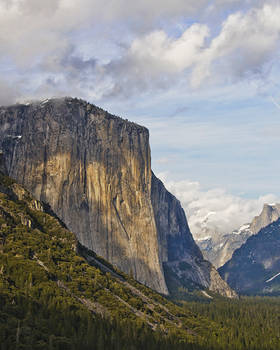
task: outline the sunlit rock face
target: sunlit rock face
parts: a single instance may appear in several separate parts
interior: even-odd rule
[[[202,256],[190,233],[184,213],[178,201],[166,191],[162,183],[152,174],[150,157],[149,134],[146,128],[112,115],[93,105],[79,99],[62,98],[24,105],[17,105],[0,108],[0,148],[5,154],[7,170],[10,176],[26,187],[39,200],[48,202],[54,211],[76,235],[82,244],[102,256],[122,270],[133,275],[137,280],[164,294],[168,294],[163,267],[164,263],[177,263],[181,260],[188,260],[194,267],[189,277],[207,288],[211,284],[210,267],[197,270],[193,261],[203,261]]]
[[[250,231],[254,234],[258,233],[261,229],[267,226],[280,218],[280,204],[274,203],[272,204],[264,204],[263,210],[262,210],[261,214],[255,217],[250,225]]]

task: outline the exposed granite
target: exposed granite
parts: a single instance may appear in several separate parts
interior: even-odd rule
[[[277,204],[264,204],[264,206],[260,215],[254,217],[254,218],[250,225],[250,231],[254,234],[258,233],[261,229],[267,226],[273,222],[279,219],[280,215],[280,205],[279,203]]]
[[[160,259],[164,266],[165,274],[171,274],[175,277],[177,286],[180,285],[183,287],[198,286],[203,287],[227,297],[237,297],[236,293],[230,289],[220,276],[212,264],[205,260],[200,250],[194,240],[189,228],[185,214],[179,201],[169,192],[165,188],[162,182],[152,173],[152,201],[155,217],[159,241],[160,252]],[[171,291],[173,283],[169,283],[168,287]],[[171,279],[166,276],[167,281]]]
[[[94,251],[125,272],[130,273],[139,281],[164,294],[168,293],[163,270],[163,264],[177,265],[181,261],[188,261],[193,268],[187,275],[191,279],[206,287],[211,285],[210,264],[204,260],[190,233],[184,213],[177,199],[166,191],[162,183],[152,174],[150,158],[149,134],[146,128],[112,115],[93,105],[78,99],[64,98],[48,100],[28,105],[18,105],[0,108],[0,147],[5,153],[7,169],[10,176],[26,187],[37,199],[48,203],[61,220],[65,222],[68,228],[75,233],[81,244]]]

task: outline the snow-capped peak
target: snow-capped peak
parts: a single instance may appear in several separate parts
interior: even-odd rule
[[[246,225],[242,225],[239,229],[232,232],[234,234],[240,234],[244,232],[245,230],[246,232],[250,231],[250,224],[244,224]]]

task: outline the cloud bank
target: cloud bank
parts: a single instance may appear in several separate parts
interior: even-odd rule
[[[175,155],[172,165],[181,171],[180,165],[187,157],[175,158],[182,149],[193,157],[190,162],[198,168],[195,178],[206,168],[213,178],[224,170],[217,166],[218,161],[228,165],[228,174],[232,184],[239,177],[239,188],[243,181],[240,173],[250,172],[252,179],[264,183],[266,169],[276,177],[280,169],[270,151],[279,148],[279,123],[267,115],[267,105],[263,103],[261,113],[257,102],[254,109],[247,109],[242,105],[245,94],[252,104],[254,93],[270,96],[270,104],[279,112],[279,85],[272,94],[272,86],[276,86],[280,72],[278,59],[280,51],[280,0],[145,0],[136,2],[125,0],[50,0],[46,1],[30,0],[0,0],[0,104],[8,104],[18,101],[56,96],[70,95],[84,98],[102,106],[118,106],[123,115],[130,118],[138,107],[145,114],[153,115],[156,109],[163,116],[160,122],[163,126],[154,127],[153,134],[161,140],[154,146],[159,150],[162,165],[168,167],[168,151]],[[224,232],[228,232],[247,221],[259,212],[264,201],[275,201],[274,195],[267,195],[255,200],[247,200],[232,195],[221,189],[206,191],[197,183],[167,181],[168,186],[181,200],[187,212],[192,231],[198,233],[203,222]],[[261,120],[265,114],[270,123],[261,123],[256,132],[256,115]],[[254,114],[254,121],[249,123],[245,116],[246,112]],[[235,104],[239,104],[239,117],[234,116]],[[226,118],[238,121],[228,125]],[[189,174],[193,170],[188,167],[184,171]],[[259,162],[254,158],[256,153],[259,158]]]
[[[112,62],[104,68],[109,76],[111,75],[115,91],[120,91],[129,88],[129,92],[137,87],[139,91],[150,86],[165,88],[176,80],[188,79],[190,89],[199,88],[203,83],[218,84],[256,76],[262,78],[267,63],[271,62],[276,52],[279,52],[280,28],[280,5],[266,4],[259,8],[253,8],[244,13],[239,11],[228,16],[222,24],[219,33],[215,36],[211,36],[211,29],[208,25],[197,23],[190,26],[177,37],[170,36],[162,30],[149,33],[133,40],[128,50],[122,58]]]
[[[203,189],[201,185],[197,182],[193,182],[188,180],[180,181],[174,181],[170,180],[170,175],[162,173],[157,175],[163,180],[168,190],[180,200],[181,204],[185,210],[191,231],[196,238],[203,236],[205,227],[211,231],[209,232],[229,233],[246,223],[250,223],[255,215],[259,215],[262,209],[264,203],[272,203],[279,202],[279,198],[272,194],[268,194],[255,199],[247,199],[232,195],[221,188],[216,188],[208,190]]]
[[[122,98],[158,90],[167,90],[183,81],[189,90],[198,89],[205,85],[223,84],[252,76],[263,76],[273,63],[273,59],[279,52],[280,26],[280,5],[278,1],[228,0],[209,1],[205,0],[142,1],[137,3],[125,0],[112,0],[105,3],[100,0],[50,0],[46,2],[39,2],[35,0],[0,0],[0,57],[1,80],[8,80],[14,88],[8,96],[0,100],[10,102],[22,96],[35,97],[69,94],[96,100]]]

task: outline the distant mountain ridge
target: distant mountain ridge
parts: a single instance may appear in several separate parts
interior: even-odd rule
[[[280,295],[280,218],[262,229],[256,234],[249,237],[245,243],[238,249],[234,252],[232,257],[224,266],[220,267],[218,271],[227,282],[233,288],[239,293],[243,294]]]
[[[208,232],[206,238],[197,239],[197,243],[206,259],[212,262],[215,267],[218,268],[224,265],[228,261],[230,260],[234,251],[242,246],[250,236],[256,234],[263,228],[275,221],[280,217],[280,204],[275,203],[271,204],[264,204],[262,211],[259,216],[255,216],[251,223],[244,224],[240,228],[235,230],[231,233],[222,235],[216,232],[212,235],[211,229]]]

